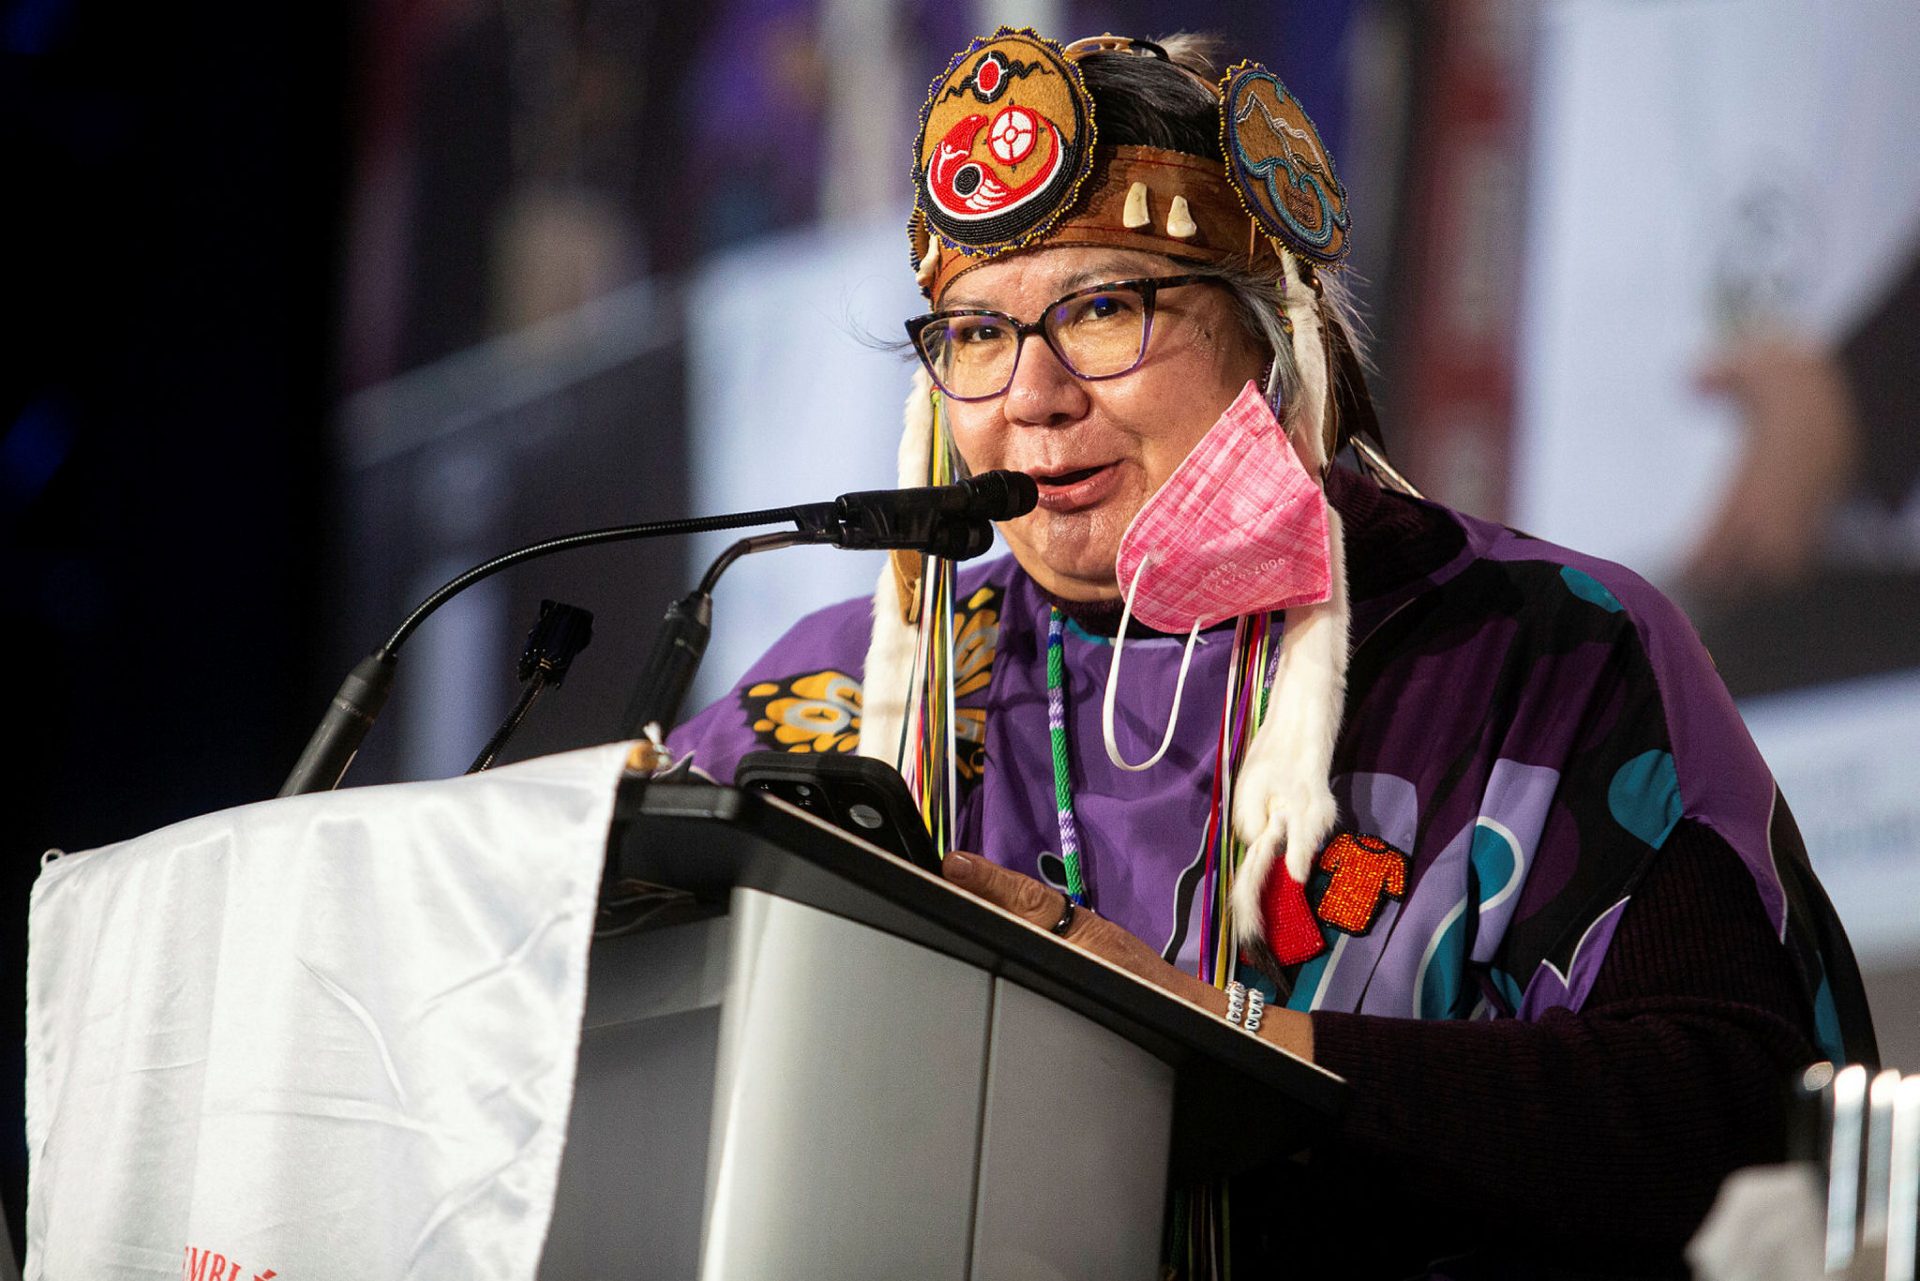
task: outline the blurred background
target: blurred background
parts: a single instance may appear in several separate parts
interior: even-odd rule
[[[1208,29],[1275,69],[1313,112],[1352,195],[1357,288],[1371,322],[1382,421],[1395,461],[1432,496],[1640,569],[1693,616],[1783,785],[1866,969],[1889,1062],[1920,1068],[1920,139],[1920,11],[1907,0],[1287,0],[1217,7],[1166,0],[371,0],[321,5],[0,2],[0,103],[9,209],[4,297],[14,336],[0,365],[0,511],[11,713],[0,895],[10,992],[23,985],[27,895],[44,848],[82,849],[275,792],[342,674],[445,577],[514,544],[590,526],[775,505],[890,484],[907,365],[874,345],[920,309],[904,234],[911,132],[927,83],[968,39],[1006,21],[1061,36]],[[396,694],[347,781],[440,777],[462,771],[519,692],[512,667],[543,597],[592,609],[596,641],[509,747],[506,760],[612,739],[658,617],[727,538],[592,549],[495,578],[437,615],[407,647]],[[700,702],[809,607],[872,589],[879,558],[808,548],[743,563],[721,585]],[[25,1164],[17,1121],[1,1136],[0,1187],[18,1250]],[[0,1069],[0,1116],[21,1115],[21,1055]]]

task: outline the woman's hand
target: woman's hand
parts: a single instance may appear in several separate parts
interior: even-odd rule
[[[1862,434],[1843,369],[1834,354],[1819,346],[1785,336],[1764,334],[1739,340],[1700,371],[1698,384],[1703,392],[1728,398],[1740,412],[1746,437],[1740,459],[1684,571],[1693,591],[1706,599],[1740,598],[1751,591],[1777,588],[1801,581],[1810,574],[1829,533],[1834,510],[1841,504],[1860,464]]]
[[[1224,992],[1171,965],[1143,941],[1090,910],[1077,909],[1062,937],[1065,942],[1131,973],[1215,1015],[1224,1016],[1228,1002]],[[1035,925],[1051,930],[1064,914],[1065,897],[1060,891],[973,854],[955,851],[944,858],[942,870],[947,881]],[[1312,1060],[1312,1024],[1305,1014],[1269,1006],[1265,1012],[1258,1034],[1261,1038],[1305,1059]]]

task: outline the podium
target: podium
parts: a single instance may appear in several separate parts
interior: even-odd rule
[[[607,853],[606,886],[642,884],[683,893],[677,923],[594,942],[573,1110],[541,1277],[1016,1279],[1155,1276],[1168,1183],[1230,1173],[1303,1148],[1341,1107],[1343,1082],[771,797],[718,786],[629,780],[622,784]]]
[[[615,743],[454,780],[353,789],[246,805],[48,864],[33,890],[28,978],[28,1281],[41,1276],[477,1278],[1005,1278],[1154,1276],[1168,1182],[1229,1173],[1301,1150],[1342,1105],[1341,1081],[773,798],[720,786],[630,777]],[[613,911],[640,887],[658,912],[630,920]]]

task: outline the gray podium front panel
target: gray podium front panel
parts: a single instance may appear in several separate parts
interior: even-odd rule
[[[973,1254],[975,1278],[1011,1281],[1045,1278],[1150,1279],[1157,1274],[1173,1113],[1174,1071],[1152,1055],[1053,1001],[1001,979],[996,982]]]
[[[708,1156],[707,1215],[700,1276],[706,1281],[728,1278],[965,1278],[991,991],[991,977],[954,959],[815,909],[748,889],[733,895],[733,943]]]
[[[595,946],[576,1098],[542,1278],[949,1278],[984,1281],[1076,1276],[1151,1277],[1157,1256],[1173,1098],[1172,1069],[1117,1035],[1066,1008],[957,959],[817,909],[751,889],[735,889],[728,916]]]

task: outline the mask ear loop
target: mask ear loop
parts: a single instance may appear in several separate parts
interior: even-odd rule
[[[1291,443],[1291,436],[1286,421],[1286,403],[1282,393],[1280,364],[1277,357],[1269,361],[1261,381],[1268,407],[1280,427],[1282,436]]]
[[[1102,708],[1103,743],[1112,765],[1129,772],[1143,772],[1158,763],[1169,749],[1175,730],[1185,682],[1201,622],[1196,618],[1184,649],[1166,729],[1158,750],[1146,761],[1136,764],[1126,762],[1118,749],[1114,729],[1115,710],[1122,647],[1134,597],[1151,553],[1146,553],[1138,565],[1123,602],[1123,612],[1114,645]]]

